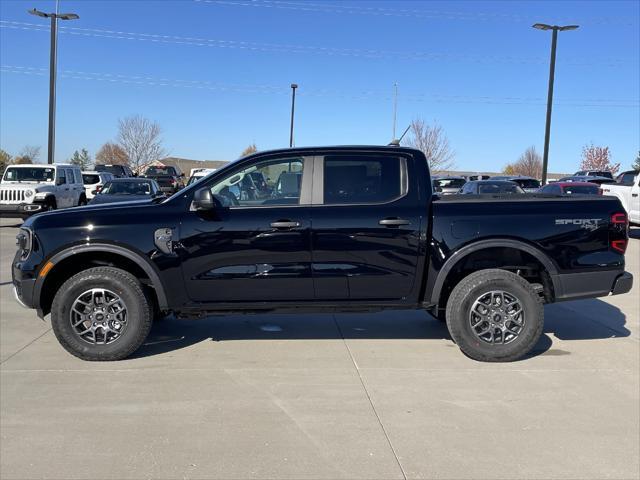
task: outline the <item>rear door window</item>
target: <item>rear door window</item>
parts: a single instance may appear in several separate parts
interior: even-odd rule
[[[324,180],[323,191],[324,204],[372,204],[389,202],[406,194],[407,188],[406,161],[400,157],[385,155],[357,155],[342,154],[324,156],[323,176]]]

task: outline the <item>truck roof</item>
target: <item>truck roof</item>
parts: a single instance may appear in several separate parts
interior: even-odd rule
[[[364,151],[362,150],[375,151],[395,152],[412,153],[420,151],[412,147],[382,145],[337,145],[335,146],[312,146],[300,147],[284,148],[260,151],[255,154],[251,154],[241,158],[245,158],[258,154],[276,154],[285,153],[289,154],[294,153],[312,153],[318,151]]]
[[[11,167],[20,168],[41,168],[62,167],[70,167],[68,168],[78,167],[77,165],[65,163],[54,163],[52,164],[22,164],[8,165],[7,168]]]

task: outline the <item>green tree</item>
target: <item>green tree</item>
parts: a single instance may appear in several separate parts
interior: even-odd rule
[[[637,156],[633,164],[632,163],[632,168],[637,171],[640,171],[640,151],[639,151]]]
[[[0,150],[0,175],[2,175],[7,166],[11,164],[12,158],[10,154],[9,154],[5,151],[1,149]]]
[[[514,164],[507,164],[507,165],[503,167],[502,173],[506,175],[516,175],[517,173],[516,168]]]
[[[83,170],[87,170],[91,163],[91,159],[87,150],[83,148],[80,152],[77,149],[69,160],[71,164],[77,165]]]

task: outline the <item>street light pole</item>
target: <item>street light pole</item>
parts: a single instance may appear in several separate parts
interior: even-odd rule
[[[532,28],[543,30],[552,30],[552,36],[551,53],[549,74],[547,106],[546,114],[545,135],[543,157],[543,164],[541,184],[545,185],[547,180],[548,162],[550,135],[552,109],[555,72],[557,37],[558,31],[573,30],[577,29],[578,25],[558,26],[554,26],[545,24],[535,23]]]
[[[48,136],[48,143],[47,162],[50,164],[54,163],[55,141],[55,118],[56,96],[56,80],[57,58],[57,19],[68,20],[79,19],[78,15],[71,13],[58,14],[57,12],[53,13],[45,13],[35,9],[29,10],[27,13],[45,18],[50,18],[51,29],[50,46],[50,66],[49,97],[49,113]]]
[[[54,163],[55,141],[55,118],[56,96],[57,57],[57,15],[50,15],[51,25],[50,56],[50,66],[49,97],[49,117],[47,161],[49,165]]]
[[[291,109],[290,132],[290,136],[289,147],[291,148],[293,145],[293,140],[294,122],[295,102],[295,98],[296,90],[298,87],[298,85],[292,83],[290,86],[292,90],[292,100]]]

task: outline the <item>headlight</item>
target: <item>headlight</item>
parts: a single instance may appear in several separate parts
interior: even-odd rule
[[[22,227],[16,237],[16,243],[21,260],[26,260],[31,252],[32,249],[33,237],[31,230]]]
[[[25,198],[29,198],[33,196],[34,195],[34,191],[32,190],[26,190],[25,193]]]

